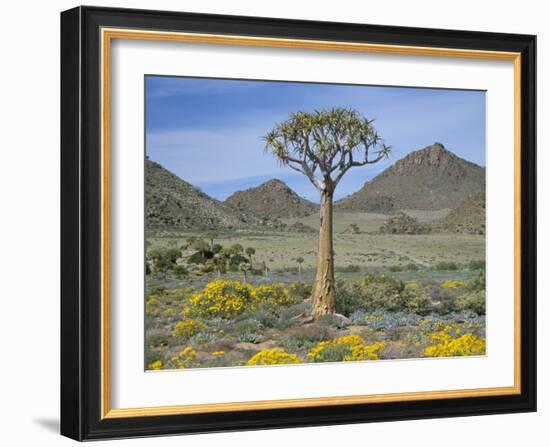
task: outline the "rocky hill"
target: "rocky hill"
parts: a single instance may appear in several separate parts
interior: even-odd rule
[[[184,230],[229,229],[250,228],[268,225],[275,226],[274,222],[260,218],[249,212],[235,209],[228,205],[210,197],[153,161],[146,160],[145,179],[146,186],[145,191],[145,216],[147,229],[169,227]]]
[[[387,234],[426,234],[430,232],[430,228],[428,225],[419,223],[418,220],[402,212],[398,212],[397,214],[390,217],[380,228],[380,233]]]
[[[258,216],[267,217],[271,219],[280,218],[295,218],[304,217],[313,213],[318,209],[317,205],[299,196],[283,182],[277,179],[272,179],[258,186],[242,191],[238,191],[225,200],[226,203],[240,210],[252,212]]]
[[[486,202],[485,193],[482,192],[471,195],[463,201],[446,216],[444,218],[433,221],[431,225],[433,232],[449,232],[467,234],[485,234],[486,216]]]
[[[448,150],[439,142],[425,148],[410,153],[370,181],[366,182],[361,189],[336,203],[337,209],[359,212],[374,212],[389,213],[402,209],[431,210],[456,207],[460,202],[470,195],[483,191],[485,187],[485,169],[475,164],[457,156]]]

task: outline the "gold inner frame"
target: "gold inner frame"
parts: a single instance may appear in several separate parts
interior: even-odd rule
[[[361,43],[222,35],[149,31],[126,29],[102,28],[101,37],[101,245],[101,419],[240,411],[269,409],[302,408],[332,405],[350,405],[355,404],[492,396],[512,395],[521,393],[521,329],[520,325],[521,305],[520,297],[521,291],[521,53],[507,52]],[[507,387],[484,388],[345,396],[333,396],[312,398],[182,405],[133,408],[111,408],[110,329],[110,127],[110,99],[111,43],[113,39],[158,41],[281,48],[374,53],[514,61],[514,67],[514,268],[514,385]]]

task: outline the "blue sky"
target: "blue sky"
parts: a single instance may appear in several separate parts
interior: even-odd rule
[[[296,110],[311,111],[336,107],[352,107],[370,119],[374,118],[377,131],[393,149],[390,158],[376,164],[351,169],[339,184],[335,194],[337,199],[352,193],[387,167],[410,152],[438,142],[461,157],[485,167],[485,92],[476,91],[302,83],[146,76],[146,153],[150,158],[215,198],[223,200],[234,192],[258,185],[272,178],[280,178],[299,194],[313,201],[318,201],[317,192],[304,176],[288,168],[280,167],[272,155],[264,152],[263,136],[277,124],[287,119]]]

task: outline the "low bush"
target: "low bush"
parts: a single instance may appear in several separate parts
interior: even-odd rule
[[[352,314],[350,318],[352,320],[353,324],[367,326],[374,330],[390,330],[399,327],[417,326],[422,319],[420,315],[401,312],[375,311],[371,313],[361,310],[359,310]]]
[[[382,343],[376,343],[372,345],[366,345],[362,337],[355,335],[348,335],[329,341],[322,341],[309,351],[306,358],[311,362],[328,362],[349,361],[376,360],[380,359],[380,354],[386,344]]]
[[[427,314],[433,309],[432,300],[421,285],[414,281],[404,282],[389,276],[369,274],[365,276],[360,282],[350,286],[346,285],[343,281],[337,282],[336,293],[336,311],[348,317],[357,311],[361,310],[370,312],[379,311],[386,311],[412,313],[423,315]]]
[[[301,361],[296,354],[292,354],[285,351],[281,349],[276,348],[274,349],[268,349],[260,351],[250,358],[246,364],[247,366],[264,365],[268,365],[291,364],[300,363]]]
[[[336,283],[335,294],[335,298],[336,312],[349,317],[354,312],[363,306],[363,302],[360,289],[357,284],[349,285],[343,280],[339,279]]]
[[[359,282],[359,290],[362,303],[362,308],[369,311],[382,310],[397,310],[400,295],[403,291],[405,287],[404,283],[397,279],[381,274],[383,275],[367,275]]]
[[[311,348],[319,342],[331,339],[334,333],[328,327],[316,324],[311,326],[297,328],[284,338],[283,342],[286,348],[290,351],[297,351]]]
[[[151,262],[153,271],[165,273],[172,270],[177,266],[176,262],[179,257],[181,257],[181,250],[174,248],[162,249],[158,248],[150,251],[147,256]]]
[[[446,289],[454,289],[462,287],[465,285],[464,281],[454,280],[446,280],[441,283],[441,288]]]
[[[298,282],[296,283],[292,283],[289,288],[289,293],[294,299],[297,302],[307,299],[311,297],[312,290],[312,286],[310,283]]]
[[[455,271],[459,269],[458,265],[454,262],[440,262],[435,265],[435,270],[440,271]]]
[[[478,290],[476,291],[469,291],[457,297],[455,301],[455,309],[458,311],[462,311],[469,310],[479,315],[485,315],[486,309],[486,296],[484,290]]]
[[[486,282],[485,273],[483,272],[476,277],[472,279],[466,283],[466,289],[472,291],[485,291],[486,287]]]
[[[351,264],[351,265],[335,267],[335,272],[338,273],[355,273],[360,272],[361,269],[359,265],[355,265]]]
[[[319,325],[325,326],[331,328],[340,329],[344,329],[349,325],[343,318],[333,315],[329,314],[327,315],[323,315],[319,317],[317,321]]]
[[[463,333],[462,329],[457,324],[453,324],[446,327],[442,330],[434,333],[429,337],[432,344],[423,350],[423,355],[429,357],[444,357],[457,356],[480,355],[485,355],[486,343],[485,338],[479,338],[470,333]]]
[[[264,339],[262,335],[251,331],[245,331],[238,334],[237,339],[240,342],[257,344],[262,342]]]
[[[173,336],[178,337],[183,339],[187,339],[200,331],[205,328],[205,324],[200,321],[193,319],[185,319],[175,324],[173,332]]]
[[[184,312],[186,316],[192,316],[209,319],[218,317],[228,319],[234,318],[242,313],[255,311],[261,303],[268,308],[276,308],[282,306],[288,306],[295,303],[296,299],[281,284],[274,284],[254,286],[249,284],[244,284],[237,281],[215,280],[207,284],[203,291],[191,296],[188,301],[188,306]]]
[[[193,346],[200,346],[209,345],[218,342],[219,338],[217,334],[212,332],[207,331],[205,332],[198,332],[189,338],[188,343]]]
[[[171,357],[169,361],[166,365],[167,369],[178,369],[193,368],[199,366],[199,364],[196,360],[196,351],[190,347],[186,347],[176,355]]]
[[[471,261],[468,265],[469,270],[485,270],[486,263],[485,260],[473,260],[475,261]]]

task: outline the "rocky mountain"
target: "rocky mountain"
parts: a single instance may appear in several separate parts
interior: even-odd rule
[[[306,216],[314,213],[318,209],[317,205],[299,196],[283,182],[277,179],[272,179],[258,186],[242,191],[238,191],[225,200],[226,203],[240,210],[252,212],[257,215],[272,218],[287,218],[292,217],[297,218]]]
[[[486,203],[485,192],[481,192],[472,195],[463,200],[456,208],[452,209],[448,215],[441,219],[436,220],[431,223],[432,230],[435,232],[449,232],[467,234],[485,234],[486,216]]]
[[[232,229],[247,228],[276,224],[271,221],[260,218],[249,212],[238,210],[224,203],[210,197],[153,161],[146,160],[145,179],[145,216],[147,228],[175,227],[182,230]]]
[[[423,149],[411,152],[371,180],[366,182],[361,189],[336,203],[337,209],[359,212],[375,212],[388,213],[403,209],[431,210],[455,207],[467,197],[485,190],[485,169],[475,164],[457,156],[447,149],[440,143],[436,143]]]

